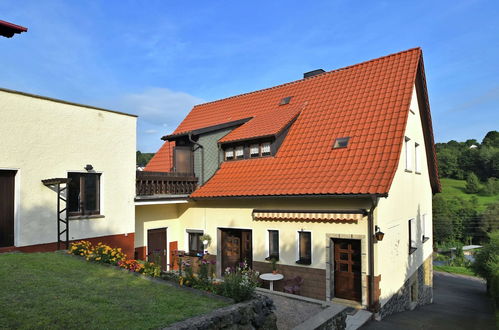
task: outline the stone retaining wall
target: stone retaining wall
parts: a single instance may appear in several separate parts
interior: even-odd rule
[[[325,330],[334,329],[341,330],[346,329],[346,306],[338,306],[329,307],[317,314],[313,316],[304,322],[293,329],[294,330]]]
[[[382,319],[394,313],[400,312],[408,310],[412,310],[418,306],[433,303],[433,285],[432,276],[433,272],[432,267],[432,257],[430,256],[404,284],[404,286],[383,305],[377,315],[377,319]]]
[[[208,314],[197,316],[174,324],[164,329],[187,330],[200,330],[229,329],[234,330],[241,329],[255,329],[270,330],[277,329],[273,301],[269,298],[265,296],[257,296],[249,301],[236,304],[218,309]]]

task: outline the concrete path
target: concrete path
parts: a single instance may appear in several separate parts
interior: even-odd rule
[[[495,320],[493,308],[489,299],[486,295],[486,287],[484,281],[476,278],[439,272],[434,272],[434,303],[432,304],[420,307],[412,311],[395,314],[388,317],[379,322],[377,321],[371,321],[360,329],[375,329],[450,329],[454,330],[461,329],[478,329],[482,330],[495,329]]]
[[[270,297],[274,302],[276,308],[275,312],[277,319],[277,328],[280,330],[285,330],[292,329],[311,317],[325,309],[328,306],[313,302],[313,300],[307,301],[303,301],[291,298],[284,295],[266,290],[259,290],[258,293]]]

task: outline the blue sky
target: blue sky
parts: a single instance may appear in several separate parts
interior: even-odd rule
[[[303,72],[319,68],[330,70],[418,46],[423,48],[436,142],[475,138],[481,140],[487,131],[499,129],[499,1],[246,1],[81,1],[21,0],[0,2],[0,19],[28,27],[29,31],[10,39],[0,38],[0,87],[8,88],[138,114],[138,149],[144,152],[154,152],[162,143],[160,136],[172,132],[194,104],[200,103],[300,79]]]

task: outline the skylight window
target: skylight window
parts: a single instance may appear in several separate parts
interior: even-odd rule
[[[343,137],[341,138],[337,138],[334,143],[333,148],[334,149],[342,148],[346,148],[348,145],[348,144],[350,137]]]
[[[290,96],[282,98],[279,104],[280,105],[285,105],[290,103],[292,97]]]

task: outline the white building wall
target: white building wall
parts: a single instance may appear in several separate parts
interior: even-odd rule
[[[91,164],[96,172],[102,173],[101,180],[101,218],[70,221],[70,239],[77,239],[134,232],[135,159],[136,141],[136,117],[124,114],[54,101],[0,89],[0,169],[14,169],[18,171],[16,179],[17,199],[17,208],[15,224],[15,246],[23,246],[56,242],[56,212],[57,194],[42,184],[41,179],[67,177],[68,171],[83,172],[86,164]]]
[[[403,147],[395,177],[387,198],[381,198],[375,213],[376,223],[385,234],[383,241],[375,243],[375,254],[376,258],[375,273],[381,275],[380,287],[381,291],[381,297],[380,301],[382,305],[387,302],[389,298],[401,288],[404,283],[432,253],[432,191],[428,169],[422,125],[415,87],[414,89],[406,129],[405,136],[410,139],[409,143],[411,156],[410,158],[412,171],[406,171],[406,162],[405,151]],[[408,221],[413,218],[416,222],[416,240],[417,250],[409,255],[409,236]],[[415,172],[414,143],[420,144],[421,168],[420,174]],[[425,214],[427,232],[426,236],[431,237],[426,242],[422,243],[422,220]]]

